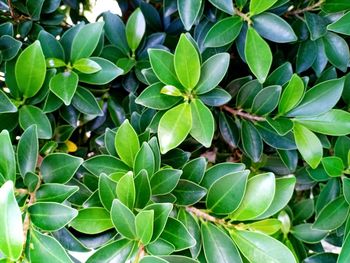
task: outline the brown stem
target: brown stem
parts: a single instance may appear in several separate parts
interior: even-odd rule
[[[293,10],[286,13],[287,17],[289,15],[296,15],[301,14],[305,12],[311,11],[315,11],[317,9],[326,1],[323,0],[321,0],[319,1],[314,4],[301,9]]]
[[[253,115],[243,111],[244,110],[238,109],[234,109],[226,105],[225,105],[221,107],[221,108],[230,113],[236,116],[239,116],[245,119],[247,119],[253,121],[265,121],[266,119],[264,117]]]
[[[14,18],[15,17],[12,6],[11,0],[7,0],[7,2],[8,4],[11,17]]]
[[[252,22],[248,14],[246,14],[242,12],[237,8],[234,8],[235,14],[239,16],[250,25],[252,24]]]

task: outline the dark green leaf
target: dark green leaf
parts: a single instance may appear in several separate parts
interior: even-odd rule
[[[152,191],[152,195],[161,195],[170,193],[176,186],[177,185],[179,180],[182,173],[182,171],[168,168],[159,171],[154,174],[151,178],[150,183]]]
[[[24,105],[26,106],[21,107],[19,111],[19,122],[22,129],[25,130],[34,124],[37,126],[38,138],[43,139],[50,139],[52,136],[52,130],[51,125],[48,118],[41,109],[34,106],[28,105]]]
[[[177,0],[177,3],[179,15],[182,22],[186,30],[189,31],[194,23],[199,13],[201,7],[202,1],[203,0],[195,0],[191,1],[181,0]]]

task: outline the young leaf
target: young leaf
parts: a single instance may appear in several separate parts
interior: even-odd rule
[[[181,83],[187,90],[191,90],[195,87],[199,80],[200,76],[200,61],[199,56],[196,49],[191,42],[186,36],[185,34],[182,34],[175,50],[174,59],[175,72],[178,78]]]
[[[51,79],[49,84],[50,88],[51,91],[64,102],[66,106],[70,105],[72,99],[76,91],[79,79],[77,74],[75,72],[71,71],[66,71],[62,73],[59,73],[52,78]]]
[[[85,58],[81,58],[73,64],[73,68],[83,73],[88,74],[96,73],[102,69],[100,65],[94,61],[90,59]]]
[[[148,143],[144,142],[141,147],[135,158],[134,167],[134,173],[137,174],[143,169],[145,169],[150,177],[152,176],[155,170],[155,164],[154,155],[152,150]]]
[[[127,119],[126,119],[118,129],[117,132],[115,139],[115,146],[116,150],[122,161],[126,162],[125,163],[131,167],[133,167],[134,162],[136,155],[140,148],[139,140],[137,135],[135,131]]]
[[[128,172],[119,180],[116,188],[116,192],[119,200],[130,209],[133,209],[135,202],[135,186],[134,182],[133,173],[132,172]]]
[[[250,69],[257,78],[260,83],[264,83],[269,72],[272,62],[272,54],[269,46],[259,35],[252,27],[249,27],[247,33],[246,37],[245,50],[245,57],[248,65]]]
[[[137,49],[145,33],[146,27],[146,22],[143,14],[140,8],[137,8],[130,16],[126,24],[125,30],[126,34],[127,42],[130,48],[133,52]]]
[[[214,118],[210,110],[205,106],[201,100],[195,99],[190,102],[192,117],[192,127],[190,131],[190,135],[203,145],[208,148],[210,147],[214,134],[215,129],[215,125]]]
[[[177,0],[177,4],[180,18],[186,30],[189,31],[194,23],[199,13],[202,4],[202,0],[194,0],[190,1],[184,0]]]
[[[203,241],[203,246],[205,257],[208,263],[212,263],[217,262],[224,263],[235,262],[239,263],[243,262],[237,248],[230,237],[224,232],[220,229],[214,225],[210,223],[203,223],[201,226],[201,233]]]
[[[44,82],[46,73],[46,64],[44,56],[41,47],[40,43],[37,39],[33,44],[29,45],[19,56],[16,63],[15,68],[15,72],[16,80],[19,90],[25,98],[29,98],[34,96],[38,92],[42,86]]]
[[[150,241],[152,237],[153,233],[154,210],[144,210],[146,211],[142,211],[136,216],[135,221],[136,232],[137,236],[141,241],[143,245],[147,245]]]
[[[85,25],[81,28],[81,29],[75,36],[72,42],[70,58],[71,62],[75,62],[82,58],[86,58],[90,57],[97,46],[101,35],[103,30],[104,22],[95,22],[97,23],[93,23]]]
[[[113,202],[111,210],[111,216],[113,224],[119,233],[125,237],[129,239],[133,239],[136,237],[135,218],[135,217],[131,210],[117,199],[116,198]]]
[[[22,134],[21,138],[18,143],[17,150],[17,159],[19,170],[22,176],[23,178],[27,172],[35,172],[36,164],[37,164],[39,147],[37,132],[37,128],[34,124],[25,130],[26,131]]]
[[[21,212],[14,195],[14,183],[11,181],[7,181],[0,189],[0,251],[8,258],[13,261],[17,261],[22,253],[24,239],[23,236],[23,228]]]
[[[249,11],[250,9],[250,14],[251,16],[259,14],[267,10],[274,5],[277,1],[278,0],[267,0],[263,1],[257,0],[251,0],[250,2]]]
[[[191,130],[192,126],[192,122],[191,107],[189,103],[185,102],[169,110],[161,117],[158,128],[158,135],[160,146],[161,153],[165,154],[167,152],[172,149],[176,148],[181,142],[183,142]]]
[[[323,155],[323,151],[321,142],[320,141],[316,135],[308,129],[300,124],[296,123],[294,123],[294,128],[293,128],[295,140],[298,149],[301,154],[307,163],[314,169],[317,167],[321,160]]]
[[[3,130],[0,134],[0,173],[5,180],[12,180],[14,183],[16,180],[16,164],[15,155],[9,134],[7,130]]]
[[[282,94],[280,102],[278,106],[278,111],[280,115],[282,115],[287,112],[291,110],[296,106],[298,105],[304,94],[304,90],[305,90],[303,81],[302,80],[297,74],[294,74],[290,80],[287,86],[284,90]]]

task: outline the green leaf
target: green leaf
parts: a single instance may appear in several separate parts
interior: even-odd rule
[[[148,49],[149,59],[153,70],[158,79],[164,83],[165,84],[174,86],[181,89],[181,85],[178,79],[175,71],[174,60],[174,55],[169,52],[165,50],[160,49],[156,49],[150,48],[152,49]]]
[[[263,219],[271,216],[275,214],[285,207],[291,199],[293,195],[295,187],[296,182],[296,178],[293,176],[288,176],[290,177],[286,177],[278,178],[276,180],[276,185],[274,198],[271,204],[267,210],[262,214],[254,219],[257,219],[255,220],[262,219]]]
[[[343,181],[343,192],[345,200],[350,204],[350,179],[344,177],[342,181]]]
[[[212,26],[205,37],[204,42],[205,47],[221,47],[231,43],[234,41],[241,31],[242,26],[243,24],[242,19],[238,16],[231,16],[220,20]]]
[[[322,10],[326,12],[337,12],[350,9],[350,4],[349,2],[345,2],[341,0],[327,0],[326,2],[322,4]]]
[[[261,137],[258,132],[258,131],[253,124],[249,121],[242,121],[241,136],[242,143],[244,151],[246,152],[249,157],[250,158],[251,158],[253,162],[258,162],[260,159],[262,154],[263,148],[263,143]]]
[[[344,72],[346,72],[348,65],[348,61],[350,60],[350,56],[349,47],[346,41],[341,37],[334,33],[330,32],[329,31],[325,37],[323,37],[323,39],[324,47],[326,55],[330,63],[339,69]]]
[[[209,190],[207,196],[206,201],[206,205],[209,210],[216,214],[228,214],[233,212],[240,204],[242,200],[245,193],[249,172],[248,170],[244,170],[246,171],[231,173],[226,175],[215,181]]]
[[[34,96],[38,92],[42,86],[44,82],[46,73],[46,64],[44,56],[41,47],[40,43],[37,39],[33,44],[29,45],[19,56],[16,63],[15,68],[15,72],[16,80],[19,90],[25,98],[29,98]]]
[[[320,141],[316,135],[308,129],[302,125],[297,123],[294,123],[294,129],[293,127],[295,141],[298,149],[305,161],[314,169],[317,167],[321,160],[323,155],[323,151],[321,142]]]
[[[179,15],[182,22],[184,26],[185,30],[189,31],[195,22],[196,19],[198,15],[202,4],[202,0],[194,0],[190,1],[182,0],[177,0],[177,3]]]
[[[182,171],[168,168],[167,168],[160,170],[154,174],[151,178],[150,183],[152,191],[152,195],[161,195],[170,193],[176,186],[177,185],[179,180],[182,173]]]
[[[317,57],[317,53],[318,49],[315,41],[307,40],[302,42],[301,42],[299,46],[296,58],[296,72],[299,73],[305,71],[311,67],[314,63]]]
[[[56,231],[62,228],[74,219],[78,214],[77,210],[74,209],[62,204],[50,202],[37,202],[29,207],[28,210],[31,220],[35,226],[45,231]]]
[[[325,113],[314,117],[295,118],[295,121],[301,124],[311,130],[315,132],[327,135],[340,136],[350,134],[350,113],[342,110],[337,109],[333,109]]]
[[[297,41],[297,37],[294,32],[291,26],[283,19],[281,17],[269,12],[265,12],[252,18],[253,24],[254,29],[258,32],[258,34],[266,39],[278,43],[285,43]]]
[[[206,195],[207,191],[204,187],[202,187],[197,184],[187,180],[181,179],[180,179],[178,184],[172,193],[176,198],[176,204],[182,206],[187,206],[192,205],[198,202]]]
[[[106,59],[99,57],[90,57],[89,59],[97,63],[101,68],[101,70],[95,73],[90,74],[78,73],[79,77],[79,81],[89,84],[98,85],[103,85],[109,83],[114,79],[119,76],[123,74],[123,70],[118,67],[114,64]]]
[[[182,169],[183,172],[181,176],[181,179],[185,179],[196,183],[200,183],[204,175],[206,167],[206,159],[203,157],[199,157],[197,158],[192,160],[185,164],[183,168]]]
[[[332,230],[336,229],[342,225],[345,221],[348,215],[349,211],[349,205],[346,201],[343,196],[340,196],[329,203],[320,211],[312,227],[315,229],[324,230]]]
[[[103,208],[97,207],[92,207],[88,208],[80,209],[78,215],[70,224],[71,227],[78,231],[82,233],[89,234],[91,235],[101,233],[105,231],[114,227],[112,222],[110,216],[109,212]]]
[[[318,243],[328,235],[328,231],[322,230],[320,230],[312,228],[312,224],[308,223],[304,223],[306,224],[302,224],[294,226],[291,230],[291,232],[295,237],[303,242],[308,243]]]
[[[47,68],[54,68],[65,67],[66,65],[66,64],[63,60],[56,58],[50,58],[46,59],[46,62]]]
[[[50,122],[48,118],[44,112],[41,109],[34,106],[28,105],[24,105],[26,106],[21,107],[19,111],[19,123],[22,129],[25,130],[34,124],[37,126],[38,138],[43,139],[50,139],[52,136],[52,130]]]
[[[83,73],[88,74],[96,73],[102,69],[100,65],[94,61],[90,59],[85,58],[81,58],[73,64],[73,68]]]
[[[129,73],[136,64],[136,63],[135,59],[129,58],[121,58],[117,60],[116,66],[123,70],[123,75]]]
[[[208,263],[215,263],[213,262],[222,263],[226,263],[235,262],[239,263],[243,261],[242,260],[238,251],[235,245],[229,236],[224,232],[220,229],[214,225],[210,223],[203,223],[201,226],[201,233],[203,241],[203,246],[205,257]]]
[[[150,199],[151,195],[151,188],[148,175],[146,171],[145,170],[141,170],[141,172],[136,176],[134,181],[135,183],[135,194],[136,192],[135,201],[135,207],[138,208],[144,208]]]
[[[183,224],[178,220],[174,218],[170,217],[169,217],[165,227],[160,237],[174,245],[175,249],[175,251],[178,251],[186,249],[192,247],[196,244],[196,241],[191,235]]]
[[[126,173],[129,171],[129,167],[119,159],[115,157],[108,155],[99,155],[91,158],[85,161],[84,160],[83,166],[91,173],[97,176],[99,176],[103,173],[107,175],[109,175],[116,172],[121,172]]]
[[[255,222],[248,225],[249,226],[249,230],[254,231],[261,232],[268,235],[272,235],[281,229],[281,222],[279,219],[271,218],[272,219],[267,219]]]
[[[22,176],[23,178],[27,172],[35,172],[35,170],[38,158],[39,143],[38,142],[37,128],[34,124],[24,131],[18,143],[17,150],[17,159],[19,170]]]
[[[150,177],[152,176],[155,170],[155,160],[153,152],[151,148],[148,143],[144,142],[143,143],[140,149],[135,158],[134,167],[134,173],[137,174],[143,169],[145,169]]]
[[[87,263],[102,262],[127,262],[128,259],[134,244],[130,241],[126,239],[121,239],[112,242],[98,249],[93,255],[88,258]]]
[[[169,203],[155,203],[149,205],[144,208],[145,212],[147,210],[153,210],[154,212],[154,223],[152,240],[150,241],[156,241],[162,232],[165,226],[169,216],[173,208],[173,205]]]
[[[135,185],[134,181],[133,174],[132,172],[127,172],[124,176],[120,178],[117,185],[116,192],[119,200],[130,209],[133,209],[135,202]]]
[[[269,72],[272,62],[272,54],[269,46],[259,35],[252,27],[249,27],[247,33],[246,37],[245,50],[245,57],[248,65],[253,74],[256,76],[260,83],[264,83]],[[270,1],[265,1],[268,2]]]
[[[278,0],[266,0],[262,1],[258,0],[251,0],[250,3],[249,8],[250,14],[251,16],[256,15],[263,12],[273,6],[277,1]]]
[[[29,254],[31,262],[44,262],[48,260],[53,262],[68,263],[74,263],[70,258],[67,253],[59,242],[51,236],[42,234],[38,231],[34,229],[31,229],[31,237],[30,241],[32,245],[31,249],[29,249]]]
[[[342,175],[343,173],[344,167],[345,169],[343,162],[341,158],[334,156],[327,156],[329,157],[324,157],[322,160],[322,164],[325,170],[329,176],[334,177],[338,177]]]
[[[41,185],[39,189],[37,190],[36,195],[36,200],[39,202],[54,202],[59,203],[63,202],[79,190],[79,186],[72,186],[60,184],[52,183],[44,183],[46,184]]]
[[[78,86],[76,92],[75,92],[71,102],[72,104],[76,109],[84,114],[88,115],[92,115],[103,116],[103,112],[98,102],[95,97],[88,89]]]
[[[62,46],[58,40],[51,34],[45,31],[46,30],[42,30],[39,32],[38,39],[41,44],[44,56],[47,58],[51,58],[64,59],[64,51]]]
[[[23,228],[21,212],[14,195],[14,185],[12,181],[7,181],[0,189],[0,229],[0,251],[7,257],[12,261],[17,261],[20,257],[22,253],[23,244],[24,240],[23,235]]]
[[[7,61],[12,59],[16,56],[20,49],[22,45],[22,42],[19,41],[12,37],[8,35],[4,35],[0,37],[0,49],[2,56],[3,60]]]
[[[337,33],[348,35],[350,35],[350,29],[348,25],[349,25],[350,21],[350,12],[345,13],[342,17],[331,24],[330,23],[327,27],[328,30],[333,31]]]
[[[3,130],[0,134],[0,173],[5,180],[12,180],[14,183],[16,180],[16,165],[15,154],[12,145],[11,141],[10,136],[7,130]]]
[[[333,108],[336,104],[340,98],[343,90],[344,84],[344,78],[338,79],[328,80],[318,84],[306,92],[304,97],[298,106],[289,112],[287,116],[291,117],[300,116],[316,116],[327,112]]]
[[[282,87],[278,85],[274,85],[272,86],[266,87],[261,90],[254,98],[251,111],[255,114],[258,115],[265,115],[270,113],[277,107],[280,96],[282,89]]]
[[[350,240],[350,235],[347,235],[344,240],[342,245],[342,249],[341,250],[338,258],[337,263],[344,263],[349,262],[350,258],[349,244]]]
[[[275,239],[264,234],[258,232],[238,231],[231,231],[231,236],[241,252],[250,262],[263,262],[286,263],[295,263],[297,262],[294,256],[290,250],[283,244]]]
[[[318,14],[316,14],[309,12],[305,12],[305,21],[308,28],[310,32],[310,39],[313,40],[313,41],[318,39],[328,33],[326,27],[327,23],[324,17]]]
[[[280,102],[278,106],[278,111],[280,115],[282,115],[291,110],[296,106],[297,106],[303,97],[305,88],[304,89],[304,84],[302,80],[297,74],[293,74],[293,75],[289,82],[287,86],[284,90],[282,94]]]
[[[125,27],[127,42],[130,48],[133,52],[137,49],[145,33],[146,27],[146,23],[145,18],[140,8],[137,8],[130,16],[127,22]]]
[[[230,15],[233,15],[234,13],[234,9],[233,2],[229,0],[209,0],[210,4],[211,3],[217,8],[225,12]]]
[[[110,210],[114,199],[117,198],[117,193],[116,191],[117,183],[115,182],[106,175],[105,174],[101,174],[99,178],[98,187],[99,195],[101,202],[106,210]]]
[[[119,200],[115,199],[113,202],[111,210],[111,216],[113,224],[119,233],[125,237],[129,239],[134,239],[136,236],[135,217],[131,210],[126,206]]]
[[[64,102],[66,106],[70,105],[72,99],[76,91],[79,79],[77,74],[75,72],[71,71],[66,71],[62,73],[59,73],[52,78],[51,79],[49,84],[50,88],[51,91]]]
[[[263,173],[255,176],[248,180],[245,194],[242,201],[237,209],[230,217],[235,220],[251,220],[263,214],[270,206],[274,198],[275,192],[275,177],[273,173]]]
[[[154,210],[144,210],[146,211],[142,211],[136,216],[135,221],[136,232],[137,236],[141,241],[143,245],[147,245],[150,241],[152,237],[153,233]]]
[[[7,95],[1,90],[0,91],[0,113],[13,113],[18,111],[17,107],[13,104]]]
[[[210,110],[205,106],[201,100],[195,99],[190,102],[192,117],[192,127],[190,131],[190,135],[199,142],[203,145],[208,148],[210,147],[214,135],[215,127],[215,122],[212,114]]]
[[[176,148],[180,143],[184,141],[191,130],[192,126],[192,122],[191,107],[189,103],[185,102],[169,110],[161,117],[158,128],[158,135],[161,153],[164,154],[170,150]]]
[[[161,92],[164,86],[162,83],[158,82],[151,85],[144,90],[142,92],[136,99],[135,102],[149,108],[160,110],[165,110],[170,108],[175,105],[182,100],[182,98],[173,96],[166,95],[162,93]]]
[[[174,59],[175,72],[180,82],[187,90],[191,90],[195,87],[199,80],[200,76],[200,59],[196,49],[191,42],[186,36],[185,34],[182,34],[178,43],[175,50]]]
[[[71,56],[70,61],[75,62],[82,58],[86,58],[90,57],[97,46],[101,35],[103,30],[104,22],[98,22],[89,24],[83,26],[80,30],[75,36],[72,42],[71,51]]]
[[[80,166],[83,162],[82,158],[77,157],[62,153],[54,153],[49,155],[44,158],[40,167],[41,174],[43,179],[46,183],[59,183],[63,184],[69,181],[74,175],[77,171]]]
[[[201,73],[200,78],[195,88],[196,94],[204,94],[214,89],[221,81],[224,77],[228,69],[230,60],[230,55],[227,53],[218,53],[206,60],[203,64],[201,68]]]
[[[118,129],[117,132],[115,139],[115,146],[116,150],[122,161],[126,163],[129,167],[133,167],[136,155],[140,148],[140,145],[138,137],[135,131],[127,119],[126,119]]]

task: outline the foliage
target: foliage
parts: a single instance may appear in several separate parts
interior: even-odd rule
[[[0,0],[0,70],[3,74],[0,87],[0,262],[80,262],[68,252],[91,252],[88,262],[185,263],[198,262],[284,262],[349,262],[350,144],[350,76],[347,72],[350,58],[348,43],[350,16],[350,5],[344,0],[305,1],[295,0],[190,0],[118,1],[124,16],[103,12],[95,23],[88,23],[79,7],[89,8],[85,0]],[[324,241],[342,249],[339,256],[324,249]]]

